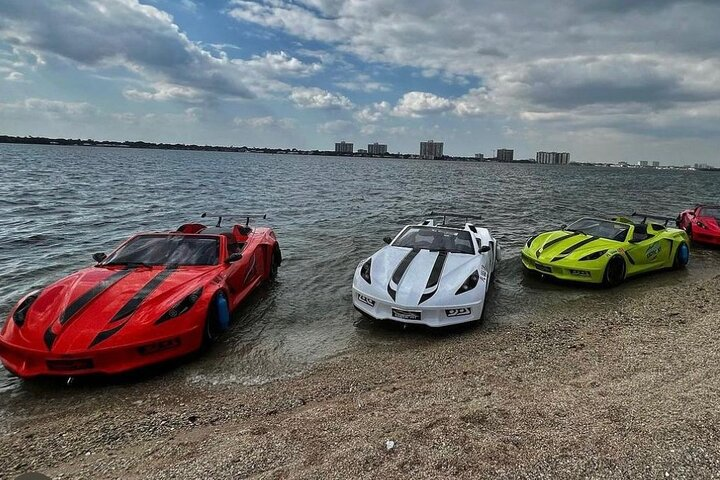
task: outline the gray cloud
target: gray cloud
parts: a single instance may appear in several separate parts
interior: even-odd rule
[[[17,0],[6,0],[0,4],[0,38],[17,48],[34,52],[40,55],[53,54],[86,66],[110,66],[121,65],[150,78],[205,91],[212,94],[244,98],[250,98],[255,95],[241,80],[243,73],[226,58],[213,56],[188,39],[173,22],[169,15],[151,6],[143,5],[133,0],[109,0],[101,2],[78,0],[71,2],[48,2]]]
[[[335,45],[336,49],[375,63],[414,67],[442,78],[470,76],[482,79],[480,85],[471,85],[467,94],[448,99],[431,92],[405,92],[391,111],[397,116],[416,117],[451,112],[461,116],[502,115],[537,125],[564,116],[567,128],[585,128],[602,123],[604,127],[626,130],[633,121],[643,125],[642,131],[651,132],[654,125],[662,132],[665,128],[634,115],[639,107],[654,118],[666,115],[684,116],[697,105],[720,100],[720,64],[715,60],[720,43],[716,25],[720,22],[720,2],[707,0],[583,0],[577,3],[560,0],[515,1],[486,0],[480,9],[474,0],[461,0],[438,7],[435,0],[231,0],[230,15],[239,20],[281,30],[303,39],[318,40]],[[355,118],[376,120],[378,111],[371,106],[360,109]],[[605,116],[586,114],[587,106],[595,106]]]
[[[505,84],[497,88],[510,88],[505,94],[525,97],[531,103],[551,108],[566,109],[595,104],[649,104],[661,109],[679,102],[701,102],[720,97],[720,86],[702,79],[688,78],[689,69],[694,66],[697,72],[697,65],[688,65],[685,61],[652,56],[616,55],[603,57],[577,57],[532,63],[500,78]],[[716,80],[720,75],[720,64],[716,63],[708,67],[705,74]]]
[[[583,0],[579,2],[582,9],[592,12],[600,12],[625,13],[638,10],[655,11],[675,5],[698,4],[703,4],[712,5],[716,4],[716,0],[634,0],[630,1],[626,0]]]

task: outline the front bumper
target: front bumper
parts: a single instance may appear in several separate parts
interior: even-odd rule
[[[692,232],[692,241],[703,244],[710,245],[720,246],[720,234],[714,233],[698,228],[694,228]]]
[[[198,350],[202,344],[203,330],[199,327],[177,335],[134,345],[65,354],[30,349],[13,345],[0,338],[0,360],[7,370],[16,375],[23,378],[42,376],[75,376],[93,374],[118,374],[179,357]]]
[[[353,304],[356,309],[377,320],[390,320],[403,323],[423,325],[434,327],[441,327],[464,323],[478,320],[482,317],[484,301],[474,304],[438,307],[405,306],[385,300],[375,298],[353,288]]]
[[[586,265],[569,265],[561,261],[550,263],[540,261],[523,251],[522,256],[522,264],[529,270],[545,275],[562,280],[577,282],[598,284],[603,282],[603,278],[605,273],[605,266],[601,263],[593,261],[588,261]]]

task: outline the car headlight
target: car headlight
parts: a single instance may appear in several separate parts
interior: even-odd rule
[[[369,284],[371,284],[371,274],[370,276],[371,268],[371,259],[370,257],[362,266],[360,272],[361,277]]]
[[[603,256],[607,251],[608,250],[602,250],[590,254],[580,258],[580,261],[583,261],[596,260]]]
[[[173,319],[187,312],[195,304],[202,294],[203,288],[200,287],[184,298],[164,314],[156,323],[161,323],[165,321]]]
[[[18,327],[22,327],[24,324],[26,319],[27,313],[30,307],[38,297],[40,292],[40,290],[33,292],[23,299],[19,305],[18,305],[13,314],[13,319]]]
[[[477,270],[471,274],[465,281],[457,291],[456,295],[469,291],[473,289],[477,286],[479,279],[479,273]]]
[[[533,242],[538,236],[539,235],[534,235],[528,239],[526,243],[526,247],[530,248],[530,247]]]

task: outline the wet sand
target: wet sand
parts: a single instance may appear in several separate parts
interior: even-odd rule
[[[639,292],[634,288],[599,299],[570,301],[516,325],[485,326],[442,337],[431,335],[409,347],[388,344],[348,353],[323,362],[304,375],[254,387],[186,383],[174,375],[159,375],[118,385],[62,387],[49,396],[47,387],[9,402],[0,416],[0,478],[12,478],[27,471],[39,471],[56,478],[484,478],[579,478],[707,478],[720,476],[720,275],[709,279]]]

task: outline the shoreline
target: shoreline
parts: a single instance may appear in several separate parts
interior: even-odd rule
[[[59,389],[43,399],[48,391],[26,395],[4,413],[0,443],[0,476],[12,478],[27,471],[38,471],[56,478],[233,478],[253,476],[264,478],[491,477],[512,478],[551,474],[555,477],[709,477],[720,470],[720,413],[717,409],[720,378],[715,371],[720,361],[720,334],[717,330],[720,274],[705,280],[652,289],[643,296],[630,292],[585,305],[579,300],[558,314],[546,313],[523,325],[488,325],[460,334],[416,343],[411,349],[385,345],[339,355],[323,362],[302,375],[255,386],[189,384],[173,374],[109,387]]]
[[[574,161],[567,164],[542,164],[531,158],[512,160],[501,160],[491,157],[487,157],[480,159],[470,156],[454,155],[445,155],[441,158],[425,159],[414,153],[400,153],[372,154],[355,152],[351,153],[342,153],[328,150],[266,147],[260,147],[183,144],[162,143],[139,141],[118,141],[104,140],[100,141],[90,140],[40,137],[11,137],[13,140],[6,140],[0,134],[0,145],[32,145],[66,147],[83,147],[114,148],[136,150],[151,150],[236,153],[245,153],[275,155],[335,157],[348,158],[428,161],[437,162],[458,162],[482,164],[486,163],[520,165],[540,165],[544,167],[562,167],[573,166],[614,168],[650,170],[695,171],[720,171],[720,167],[707,166],[703,167],[695,167],[675,165],[655,166],[648,166],[595,162],[580,162]]]

